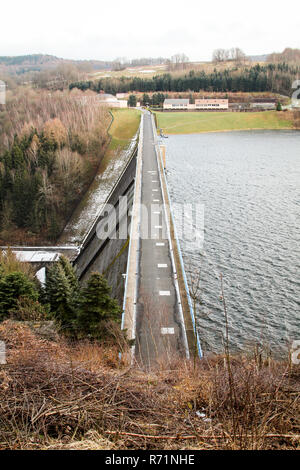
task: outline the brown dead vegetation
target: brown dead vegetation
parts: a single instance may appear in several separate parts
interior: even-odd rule
[[[32,129],[36,129],[39,132],[44,131],[46,135],[54,133],[60,143],[65,143],[68,138],[78,138],[83,146],[90,150],[95,140],[99,146],[107,141],[107,131],[111,118],[106,107],[100,106],[96,99],[92,99],[97,95],[93,92],[84,93],[78,90],[70,91],[61,91],[51,92],[43,90],[34,90],[30,88],[22,87],[18,87],[13,92],[9,91],[7,95],[7,104],[0,114],[0,151],[7,149],[12,143],[15,135],[29,135]]]
[[[300,449],[299,414],[300,371],[298,366],[259,357],[231,357],[231,371],[234,396],[229,383],[226,361],[220,356],[208,357],[196,363],[182,360],[169,363],[154,371],[147,372],[137,368],[129,368],[118,359],[118,348],[87,343],[69,345],[62,341],[54,343],[39,338],[22,324],[5,321],[0,326],[0,339],[6,342],[8,353],[8,364],[0,367],[0,449],[230,449]]]
[[[294,126],[296,129],[300,129],[300,111],[294,111],[293,115],[294,119]]]

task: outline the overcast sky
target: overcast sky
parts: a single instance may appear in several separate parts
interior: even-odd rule
[[[247,54],[261,54],[276,51],[281,51],[286,47],[300,47],[300,0],[287,0],[283,2],[271,2],[263,0],[242,1],[232,0],[217,1],[185,0],[178,1],[162,0],[88,0],[52,0],[47,2],[34,0],[6,0],[0,3],[0,55],[20,55],[36,53],[52,54],[60,57],[72,59],[100,59],[109,60],[119,57],[133,58],[162,56],[167,57],[179,52],[184,53],[192,60],[210,60],[214,49],[220,48],[240,47]]]

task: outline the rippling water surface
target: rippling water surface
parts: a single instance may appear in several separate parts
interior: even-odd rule
[[[300,202],[299,190],[300,184],[300,131],[249,131],[241,132],[170,136],[163,143],[167,145],[167,162],[169,189],[173,203],[189,202],[204,203],[205,213],[204,247],[180,240],[188,274],[201,270],[201,300],[197,312],[199,332],[204,349],[217,352],[222,349],[222,333],[224,329],[224,317],[220,293],[220,273],[223,273],[225,294],[230,322],[230,338],[232,347],[238,350],[250,349],[257,342],[270,345],[274,353],[283,353],[291,340],[300,339],[300,302],[299,291],[300,283],[299,268],[300,256],[299,245],[300,233],[299,224]]]

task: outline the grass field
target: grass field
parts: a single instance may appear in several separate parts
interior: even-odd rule
[[[112,112],[114,119],[108,133],[112,136],[112,143],[113,147],[119,146],[124,147],[128,144],[129,140],[133,138],[137,131],[140,123],[140,118],[141,112],[135,109],[113,109]]]
[[[151,66],[147,66],[129,67],[123,70],[118,71],[110,70],[105,70],[89,74],[89,80],[95,80],[103,78],[114,78],[127,77],[131,78],[135,77],[144,78],[150,78],[156,75],[167,73],[167,65],[155,65]]]
[[[183,134],[209,132],[241,130],[258,129],[282,129],[293,128],[293,122],[289,114],[283,112],[269,111],[264,112],[250,113],[228,112],[215,112],[211,113],[205,112],[156,112],[158,128],[162,128],[165,134]]]
[[[89,73],[89,80],[95,80],[103,78],[119,78],[123,76],[126,77],[152,78],[153,76],[167,73],[171,73],[175,76],[179,76],[189,72],[193,69],[196,73],[200,72],[211,73],[216,69],[218,71],[222,71],[225,69],[231,69],[237,66],[235,62],[231,61],[217,63],[213,62],[190,62],[185,64],[184,68],[179,67],[178,70],[174,67],[170,69],[167,64],[128,67],[123,70],[103,70],[96,72]],[[254,66],[257,62],[248,61],[243,63],[241,67],[249,67]]]
[[[110,164],[113,160],[118,159],[120,151],[126,148],[131,140],[137,132],[140,122],[141,112],[135,109],[112,109],[113,120],[108,132],[111,137],[111,141],[103,159],[101,165],[101,171],[105,170],[108,164]]]

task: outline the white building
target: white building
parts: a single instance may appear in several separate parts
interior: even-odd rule
[[[101,93],[98,95],[98,99],[100,103],[106,105],[110,107],[121,108],[127,108],[127,101],[125,100],[118,100],[117,97],[114,96],[110,94]]]
[[[128,93],[116,93],[116,98],[119,99],[123,99],[128,98]]]
[[[273,110],[276,108],[276,104],[273,102],[253,102],[251,103],[250,104],[250,108],[264,109],[268,109]]]
[[[163,108],[166,109],[188,109],[189,103],[189,99],[165,99],[164,101]]]
[[[228,99],[196,99],[194,103],[190,103],[188,99],[164,99],[163,109],[192,110],[228,110]]]
[[[209,110],[224,109],[228,109],[228,99],[195,99],[195,109]]]

